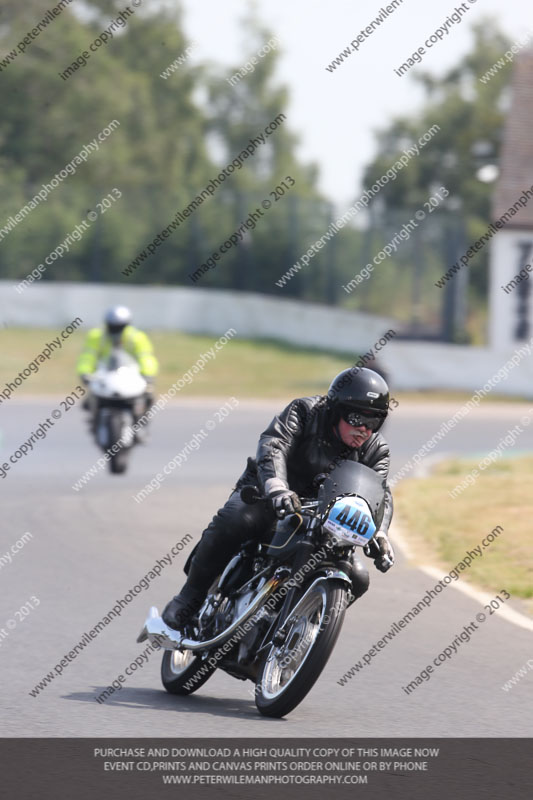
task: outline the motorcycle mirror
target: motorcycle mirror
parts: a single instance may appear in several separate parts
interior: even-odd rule
[[[241,488],[240,495],[241,499],[245,504],[252,505],[258,503],[262,498],[257,487],[252,485],[248,485]]]

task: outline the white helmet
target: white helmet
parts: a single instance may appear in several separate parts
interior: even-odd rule
[[[107,311],[104,318],[108,330],[110,334],[121,333],[124,328],[131,323],[132,316],[130,310],[124,306],[114,306]]]

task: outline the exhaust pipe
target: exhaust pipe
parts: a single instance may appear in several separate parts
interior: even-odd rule
[[[183,634],[167,626],[159,615],[157,607],[152,607],[141,632],[137,638],[138,643],[148,640],[167,650],[182,649],[197,651],[207,649],[222,644],[232,636],[236,629],[254,615],[268,597],[274,592],[276,588],[290,576],[290,569],[282,567],[276,570],[274,575],[261,589],[250,605],[232,624],[221,633],[212,639],[201,641],[186,638]]]

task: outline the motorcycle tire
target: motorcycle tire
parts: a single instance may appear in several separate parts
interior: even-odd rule
[[[122,474],[126,471],[128,463],[129,451],[129,447],[121,447],[109,460],[109,469],[112,474]],[[121,415],[117,414],[111,414],[109,421],[109,440],[111,443],[110,448],[120,440],[122,435],[123,423]]]
[[[331,654],[341,630],[347,605],[348,588],[343,582],[330,580],[318,584],[308,600],[309,611],[297,616],[289,630],[285,641],[281,647],[273,646],[267,652],[260,666],[255,691],[255,703],[262,716],[278,718],[286,716],[304,699],[322,672]],[[307,637],[311,638],[307,649],[301,645]],[[307,623],[301,621],[306,619],[305,614],[308,613]],[[300,596],[305,596],[305,588]]]
[[[191,694],[201,687],[211,676],[217,667],[212,666],[190,651],[165,650],[162,660],[161,669],[161,677],[163,685],[168,693],[180,695],[187,695]]]
[[[127,450],[121,450],[111,457],[109,461],[109,466],[111,474],[122,474],[126,471],[128,462],[128,454]]]

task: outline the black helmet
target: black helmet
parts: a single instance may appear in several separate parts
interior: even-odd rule
[[[330,385],[327,396],[333,424],[337,425],[341,417],[354,426],[368,423],[367,427],[375,432],[382,426],[387,416],[389,407],[389,390],[386,381],[376,372],[367,368],[352,367],[343,371],[336,376]]]
[[[131,323],[131,312],[126,306],[114,306],[106,312],[104,320],[107,326],[108,332],[111,334],[117,334],[121,333],[125,327]]]

